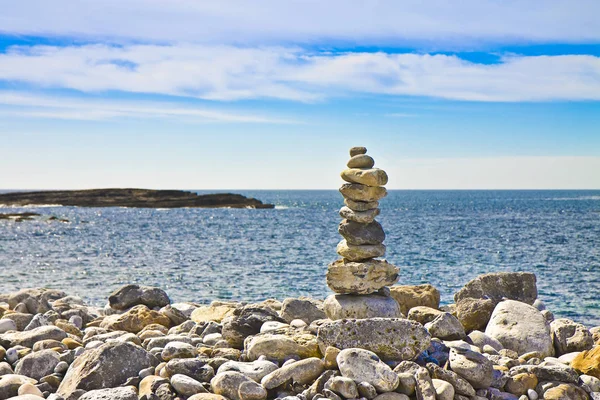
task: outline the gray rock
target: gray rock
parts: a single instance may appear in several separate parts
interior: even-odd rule
[[[547,381],[570,383],[577,383],[579,379],[579,375],[576,370],[568,366],[557,363],[558,364],[551,364],[544,363],[537,365],[522,365],[511,368],[509,372],[511,376],[521,373],[534,373],[540,382]]]
[[[9,308],[14,309],[19,304],[24,304],[28,313],[33,314],[44,313],[52,309],[50,302],[68,296],[63,292],[55,289],[37,288],[31,288],[29,289],[23,289],[10,294],[8,300]]]
[[[7,333],[5,332],[17,330],[16,322],[12,321],[14,320],[2,318],[4,319],[0,319],[0,334]]]
[[[432,378],[437,379],[443,380],[451,384],[455,390],[456,393],[462,395],[472,397],[470,396],[475,396],[476,392],[472,385],[466,380],[454,372],[450,370],[444,369],[433,363],[428,363],[427,368]]]
[[[309,324],[316,320],[325,319],[326,317],[323,307],[322,301],[318,301],[314,299],[303,297],[299,298],[288,298],[283,301],[280,316],[288,323],[296,319],[299,319]]]
[[[37,381],[31,378],[25,376],[14,374],[9,374],[7,375],[0,376],[0,399],[8,399],[18,395],[18,391],[19,387],[23,385],[28,383],[36,385]]]
[[[265,400],[267,397],[267,391],[260,384],[238,372],[232,371],[228,371],[217,375],[211,380],[211,387],[214,393],[224,396],[232,400]]]
[[[375,353],[362,349],[354,348],[352,349],[345,349],[340,352],[337,357],[337,362],[342,376],[352,379],[356,382],[367,382],[372,385],[380,392],[389,392],[395,390],[399,383],[399,379],[397,374],[392,371],[390,367],[380,360]]]
[[[319,357],[321,356],[317,342],[316,336],[309,333],[301,332],[293,334],[279,334],[265,333],[248,338],[245,342],[245,352],[249,360],[256,360],[261,356],[265,356],[269,359],[283,361],[293,358],[300,358]]]
[[[231,316],[225,318],[222,322],[222,334],[224,339],[233,347],[239,349],[243,349],[244,339],[249,336],[258,334],[262,325],[268,321],[272,321],[285,322],[276,312],[270,309],[253,305],[249,305],[235,310]]]
[[[484,356],[479,353],[468,350],[456,349],[451,349],[450,351],[449,358],[450,368],[460,376],[466,380],[476,389],[483,389],[488,387],[491,385],[493,378],[493,363]]]
[[[164,348],[161,353],[161,356],[164,361],[169,361],[175,358],[193,358],[197,355],[197,351],[196,347],[190,344],[185,343],[181,342],[169,342]]]
[[[60,360],[58,353],[52,350],[43,350],[41,351],[33,352],[22,358],[17,365],[15,371],[16,374],[27,376],[36,380],[39,380],[45,376],[53,373],[56,366],[59,364]]]
[[[583,325],[565,318],[553,320],[550,324],[551,331],[556,355],[561,355],[573,352],[577,352],[591,349],[594,345],[592,335],[588,329]]]
[[[344,219],[358,223],[364,224],[368,224],[374,221],[376,217],[380,214],[380,209],[378,208],[373,209],[365,211],[355,211],[348,207],[345,206],[340,209],[339,214]]]
[[[260,382],[263,377],[278,369],[278,367],[275,363],[265,360],[256,360],[252,362],[248,362],[232,361],[234,360],[226,362],[218,368],[217,374],[229,371],[239,372],[243,374],[256,382]]]
[[[366,202],[360,201],[356,201],[346,198],[344,200],[344,204],[349,208],[354,211],[361,212],[370,210],[378,208],[380,202],[376,201]]]
[[[393,298],[374,294],[370,295],[358,296],[347,294],[337,294],[328,296],[324,303],[324,310],[329,319],[335,320],[349,318],[361,319],[381,317],[382,318],[399,318],[403,317],[398,304]]]
[[[376,292],[384,287],[392,285],[397,282],[398,278],[399,269],[385,260],[368,260],[361,262],[353,262],[345,259],[341,259],[329,264],[326,276],[327,285],[335,292],[341,294],[368,294]]]
[[[444,312],[427,306],[417,306],[411,308],[408,314],[407,318],[414,321],[418,322],[423,325],[424,325],[432,321]]]
[[[278,387],[289,381],[301,384],[307,384],[311,383],[324,372],[325,368],[323,361],[318,358],[310,358],[298,361],[287,364],[263,377],[261,381],[262,386],[268,390]]]
[[[435,388],[427,370],[414,362],[408,361],[404,361],[398,364],[394,370],[398,375],[401,382],[397,391],[411,395],[415,393],[417,398],[423,400],[435,400],[436,396]]]
[[[137,377],[140,370],[159,364],[156,358],[142,348],[129,342],[109,342],[95,349],[87,351],[75,360],[67,372],[58,389],[57,393],[67,398],[78,389],[91,390],[118,386],[124,383],[131,377]]]
[[[30,348],[37,342],[50,339],[60,341],[68,336],[67,334],[59,328],[55,326],[42,326],[29,331],[18,332],[13,331],[0,335],[0,345],[4,347],[11,347],[19,345]]]
[[[475,331],[470,332],[468,336],[473,344],[481,349],[486,345],[490,346],[496,350],[496,351],[500,351],[504,348],[501,343],[497,340],[487,335],[483,332],[477,330],[473,330]]]
[[[50,320],[46,315],[42,314],[36,314],[33,318],[25,328],[24,330],[27,331],[32,330],[36,328],[38,328],[42,326],[53,325]]]
[[[467,283],[467,284],[453,296],[456,303],[465,298],[490,298],[497,304],[504,298],[519,301],[532,305],[537,298],[537,293],[536,278],[535,274],[524,272],[500,272],[481,275]]]
[[[322,393],[324,389],[325,384],[331,379],[336,376],[339,376],[339,372],[336,370],[327,370],[321,374],[307,389],[302,392],[302,395],[307,399],[313,399],[318,394]]]
[[[148,308],[163,307],[171,303],[167,294],[161,288],[130,284],[122,287],[111,293],[108,299],[110,307],[119,310],[124,310],[139,304],[147,306]]]
[[[138,398],[137,393],[134,387],[130,386],[125,386],[127,387],[122,387],[101,389],[93,390],[89,391],[79,398],[79,400],[137,400]]]
[[[327,347],[331,346],[339,349],[362,348],[373,352],[385,360],[413,360],[423,351],[429,347],[431,337],[423,326],[413,321],[394,318],[371,318],[369,319],[344,319],[322,324],[318,330],[317,339],[322,353],[324,354]]]
[[[207,393],[207,391],[202,385],[202,384],[194,379],[184,375],[178,374],[172,376],[170,380],[171,384],[177,393],[185,397],[189,397],[195,394],[200,393]]]
[[[167,362],[164,370],[167,377],[171,377],[178,374],[187,376],[201,382],[209,382],[214,376],[214,369],[208,364],[208,360],[196,358],[188,358],[186,359],[173,359]]]
[[[385,239],[385,233],[382,226],[376,221],[366,224],[356,222],[349,220],[342,220],[338,227],[338,231],[350,245],[377,245],[382,243]]]
[[[379,257],[384,257],[386,250],[386,246],[382,244],[376,245],[354,245],[348,244],[346,240],[341,240],[338,244],[336,248],[336,252],[345,259],[349,261],[357,262]]]
[[[367,382],[361,382],[357,384],[357,386],[358,392],[360,396],[369,400],[373,399],[377,396],[377,392],[373,385]]]
[[[385,186],[388,182],[388,178],[387,174],[384,170],[377,168],[362,169],[354,168],[349,168],[343,171],[342,171],[340,175],[346,182],[359,184],[376,187],[377,186]]]
[[[359,397],[357,385],[352,379],[338,376],[331,379],[325,384],[325,388],[332,391],[341,396],[348,399],[353,399]],[[375,390],[373,386],[365,382],[371,389]]]
[[[454,398],[455,390],[453,386],[449,383],[443,380],[437,379],[432,379],[432,382],[435,389],[436,395],[436,400],[453,400]]]
[[[387,190],[383,187],[378,187],[368,186],[360,184],[354,183],[348,183],[341,186],[339,190],[342,195],[346,198],[354,201],[367,202],[374,202],[378,201],[387,195]]]
[[[367,148],[362,146],[357,146],[350,148],[349,152],[351,157],[352,157],[359,155],[363,155],[367,153]]]
[[[537,351],[544,357],[550,356],[554,355],[553,343],[550,332],[550,328],[548,323],[540,312],[534,307],[524,303],[512,300],[506,300],[497,305],[486,328],[485,334],[497,340],[502,344],[504,348],[512,350],[516,352],[520,355],[530,352]]]
[[[466,334],[462,325],[456,317],[450,313],[444,312],[436,317],[436,318],[424,326],[429,332],[431,336],[439,338],[443,340],[457,340],[466,338]]]

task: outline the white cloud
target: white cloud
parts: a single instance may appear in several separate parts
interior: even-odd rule
[[[365,53],[359,52],[339,54],[310,52],[297,47],[245,47],[178,44],[174,45],[131,45],[120,47],[97,45],[59,47],[51,46],[12,47],[4,54],[0,54],[0,80],[23,82],[41,87],[74,89],[84,92],[120,91],[194,97],[211,100],[230,100],[268,98],[311,102],[332,96],[349,94],[381,94],[399,96],[427,96],[448,99],[474,101],[600,100],[600,57],[585,55],[543,56],[506,56],[497,64],[476,64],[451,55]]]
[[[141,101],[108,101],[59,96],[55,97],[15,92],[0,91],[0,115],[17,117],[77,120],[103,120],[116,118],[141,117],[150,119],[157,118],[176,118],[180,121],[185,119],[196,122],[265,123],[274,124],[294,124],[299,123],[290,119],[276,118],[248,113],[236,113],[179,105],[172,103]]]
[[[58,35],[82,38],[138,39],[146,41],[245,44],[313,43],[390,44],[399,45],[418,42],[442,47],[453,46],[469,47],[483,43],[567,42],[600,42],[600,3],[595,0],[503,0],[468,0],[458,1],[436,0],[381,0],[375,1],[353,0],[257,0],[250,2],[243,0],[204,1],[190,0],[109,0],[97,1],[75,0],[0,0],[0,32],[33,35]]]

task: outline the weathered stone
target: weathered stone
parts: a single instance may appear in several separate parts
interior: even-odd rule
[[[33,314],[44,313],[52,309],[50,302],[68,296],[63,292],[55,289],[37,288],[26,288],[10,294],[8,298],[8,303],[10,308],[13,309],[19,304],[25,304],[28,314]]]
[[[240,307],[240,303],[217,301],[213,301],[210,305],[206,306],[201,306],[197,308],[192,312],[191,317],[192,321],[197,323],[201,323],[205,322],[212,321],[220,323],[225,317],[232,315],[236,308]]]
[[[197,351],[196,347],[190,344],[179,342],[174,341],[167,344],[161,353],[161,357],[164,361],[168,361],[175,358],[193,358],[197,355]]]
[[[600,379],[600,346],[596,346],[590,350],[583,351],[571,362],[571,366],[578,371],[583,374],[589,375]]]
[[[388,181],[388,177],[385,171],[377,168],[365,169],[354,168],[350,168],[341,172],[341,176],[346,182],[360,184],[374,187],[377,186],[385,186]]]
[[[238,372],[228,371],[215,376],[211,382],[211,386],[214,393],[224,396],[229,399],[234,400],[263,400],[267,398],[267,391],[262,386],[251,379]]]
[[[326,317],[325,313],[323,310],[323,301],[305,297],[301,297],[299,298],[290,298],[284,299],[280,313],[280,315],[288,324],[294,320],[299,319],[309,324],[314,321],[320,319],[325,319]]]
[[[287,364],[263,377],[261,381],[262,386],[268,390],[278,387],[289,381],[301,384],[307,384],[311,383],[324,372],[325,368],[322,360],[318,358],[309,358]]]
[[[150,309],[144,305],[137,305],[122,314],[118,314],[107,316],[100,325],[102,328],[110,330],[121,330],[134,333],[138,333],[147,326],[153,324],[158,324],[168,328],[171,323],[168,317],[156,311]]]
[[[11,319],[3,318],[4,319],[0,319],[0,334],[2,334],[12,330],[17,330],[17,326],[15,322]]]
[[[186,375],[177,374],[172,376],[170,380],[171,384],[177,393],[187,398],[196,394],[201,393],[207,392],[200,382]]]
[[[76,359],[70,367],[58,389],[57,393],[67,398],[75,391],[79,389],[90,390],[119,386],[132,377],[137,377],[139,371],[158,364],[156,358],[140,347],[128,342],[109,342],[95,349],[88,350]]]
[[[537,299],[537,293],[536,278],[535,274],[524,272],[500,272],[481,275],[467,283],[467,284],[453,296],[456,303],[465,298],[490,298],[497,304],[505,298],[526,303],[530,305]]]
[[[436,395],[436,400],[453,400],[454,398],[455,390],[453,386],[449,383],[443,380],[437,379],[432,379],[432,382],[435,389]]]
[[[376,209],[380,206],[378,201],[365,202],[361,201],[356,201],[346,198],[345,197],[344,202],[344,203],[347,207],[353,211],[358,212],[363,212],[371,210]]]
[[[346,240],[349,245],[377,245],[382,243],[385,239],[385,233],[381,225],[376,220],[368,224],[363,224],[345,219],[339,224],[338,231]]]
[[[67,337],[67,334],[59,328],[54,326],[42,326],[29,331],[18,332],[13,331],[0,335],[0,345],[1,345],[7,348],[19,345],[25,347],[32,348],[36,342],[50,339],[60,341]]]
[[[21,385],[18,390],[18,397],[16,398],[23,398],[23,396],[27,395],[31,395],[36,396],[39,398],[44,398],[44,396],[41,390],[37,387],[34,385],[30,383],[26,383],[22,385]]]
[[[344,377],[338,376],[331,379],[325,384],[325,388],[330,390],[343,397],[343,398],[350,399],[358,398],[359,395],[357,385],[352,379]]]
[[[348,183],[341,186],[339,190],[344,197],[351,200],[355,201],[366,202],[374,202],[378,201],[387,195],[387,191],[384,187],[368,186],[360,184],[354,183]],[[351,207],[347,204],[350,208],[354,209],[356,208]]]
[[[265,322],[270,321],[285,322],[276,312],[270,309],[253,305],[249,305],[235,310],[232,315],[226,318],[222,321],[222,336],[232,347],[240,349],[243,348],[244,340],[247,337],[259,333],[261,327]]]
[[[361,262],[354,262],[343,259],[341,259],[329,264],[326,276],[327,284],[334,292],[342,294],[368,294],[373,293],[386,286],[393,285],[398,279],[399,268],[389,263],[385,260],[369,260]]]
[[[136,391],[134,387],[130,386],[125,387],[109,388],[102,389],[98,389],[89,391],[79,398],[79,400],[137,400],[138,396]]]
[[[562,384],[551,388],[544,392],[543,400],[588,400],[589,396],[583,389],[571,384]]]
[[[270,359],[281,361],[295,357],[301,358],[318,357],[322,357],[317,342],[316,336],[308,333],[298,333],[290,336],[282,334],[276,334],[266,333],[250,337],[245,342],[245,350],[250,361],[257,360],[262,354]]]
[[[193,323],[193,321],[190,321],[188,316],[187,316],[176,308],[171,306],[172,305],[168,305],[163,307],[159,310],[160,313],[166,316],[170,319],[173,326],[177,326],[187,322]]]
[[[44,350],[32,353],[22,358],[17,365],[15,371],[16,374],[27,376],[37,380],[39,380],[45,376],[53,373],[56,366],[60,361],[59,354],[52,350]]]
[[[410,309],[417,306],[427,306],[436,309],[439,307],[440,297],[440,292],[433,286],[429,284],[425,284],[421,285],[398,285],[390,287],[390,294],[399,304],[403,314],[407,315]]]
[[[18,391],[19,387],[25,384],[35,384],[38,382],[36,380],[25,376],[14,374],[8,374],[6,375],[0,376],[0,399],[8,399],[18,395]]]
[[[428,330],[431,336],[439,338],[443,340],[457,340],[466,338],[466,334],[462,325],[456,317],[450,313],[444,312],[431,321],[426,323],[424,327]]]
[[[124,310],[136,305],[144,305],[150,308],[159,307],[163,307],[170,304],[170,300],[165,291],[157,287],[143,286],[133,284],[129,284],[118,289],[111,294],[108,299],[111,308],[119,310]]]
[[[393,298],[375,294],[360,296],[345,294],[328,295],[324,303],[324,309],[329,319],[334,320],[349,318],[360,319],[380,317],[383,318],[399,318],[403,317],[398,304]]]
[[[430,307],[424,306],[417,306],[411,308],[408,314],[407,318],[418,322],[424,325],[429,322],[433,321],[437,317],[445,312]]]
[[[594,341],[596,345],[600,345],[600,326],[595,326],[597,327],[590,328],[589,330],[592,335]]]
[[[359,262],[379,257],[384,257],[386,250],[386,246],[382,244],[376,245],[352,245],[348,244],[346,240],[342,240],[337,246],[336,250],[338,254],[348,261],[355,262]]]
[[[373,168],[375,162],[373,158],[365,154],[361,154],[353,156],[352,156],[350,160],[348,161],[347,166],[349,168],[367,168],[365,169]]]
[[[186,359],[173,359],[167,362],[167,363],[164,367],[164,372],[166,377],[171,377],[178,374],[187,376],[201,382],[209,382],[214,376],[214,370],[208,363],[206,359],[192,358]]]
[[[207,393],[199,393],[188,398],[188,400],[228,400],[228,399],[222,396],[217,394]]]
[[[522,302],[511,300],[506,300],[501,302],[496,306],[486,329],[485,334],[497,340],[506,348],[514,351],[521,355],[530,352],[537,351],[544,357],[555,355],[549,325],[543,316],[536,308]]]
[[[339,214],[344,219],[358,223],[364,224],[368,224],[374,221],[376,217],[381,213],[379,208],[372,209],[365,211],[355,211],[348,207],[345,206],[340,209]]]
[[[475,330],[475,331],[470,332],[468,336],[473,344],[481,349],[487,345],[493,347],[497,351],[503,350],[502,344],[497,340],[491,337],[480,331]],[[514,354],[518,357],[517,353]]]
[[[550,327],[553,339],[555,351],[557,356],[573,352],[588,350],[594,346],[594,342],[591,334],[585,326],[568,319],[562,318],[551,322]]]
[[[226,362],[219,367],[217,374],[229,371],[239,372],[243,374],[256,382],[260,382],[263,377],[278,369],[278,366],[272,362],[265,360],[256,360],[252,362],[248,362],[232,361],[234,360]]]
[[[493,363],[481,354],[469,350],[455,349],[451,349],[449,357],[450,368],[460,376],[465,379],[475,388],[487,388],[491,385],[493,378]]]
[[[375,353],[384,360],[413,360],[423,351],[429,347],[430,336],[421,324],[404,319],[390,318],[371,318],[369,319],[344,319],[323,324],[319,327],[317,339],[323,354],[329,346],[340,349],[359,348],[365,349]]]
[[[358,155],[362,155],[367,153],[367,151],[366,147],[360,146],[357,146],[350,148],[349,153],[350,151],[350,156],[353,157]]]
[[[337,357],[338,365],[342,376],[352,379],[356,382],[367,382],[372,385],[380,392],[389,392],[395,390],[399,383],[399,379],[397,374],[393,372],[389,366],[379,359],[375,353],[362,349],[354,348],[342,350]]]
[[[400,380],[400,384],[397,390],[405,394],[414,393],[418,399],[425,400],[436,400],[436,392],[431,378],[427,370],[414,362],[408,361],[404,361],[398,364],[394,370],[397,373]]]
[[[454,388],[456,393],[461,395],[468,396],[475,396],[476,392],[472,385],[466,380],[453,371],[444,369],[433,363],[428,363],[426,366],[432,378],[439,379],[443,380],[451,384]]]
[[[486,299],[465,298],[456,303],[456,316],[463,326],[465,331],[469,332],[475,330],[485,330],[487,324],[490,319],[496,304],[492,299]]]
[[[16,326],[16,330],[23,331],[27,327],[34,317],[34,315],[27,313],[14,312],[12,313],[8,313],[3,315],[3,320],[9,320],[13,321]]]
[[[527,394],[528,390],[535,389],[538,383],[538,379],[536,375],[532,373],[518,373],[509,377],[504,387],[505,390],[510,393],[519,396]]]

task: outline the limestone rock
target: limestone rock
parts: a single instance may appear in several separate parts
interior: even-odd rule
[[[365,211],[355,211],[348,207],[345,206],[340,209],[339,213],[341,217],[350,221],[363,224],[367,224],[373,222],[380,213],[380,209],[376,208]]]
[[[417,306],[427,306],[436,309],[439,307],[440,297],[440,292],[433,286],[429,284],[425,284],[421,285],[398,285],[390,287],[391,296],[399,303],[402,313],[407,315],[410,309]]]
[[[435,389],[436,395],[436,400],[453,400],[454,398],[455,390],[453,386],[449,383],[443,380],[437,379],[432,379],[432,382]]]
[[[430,307],[424,306],[417,306],[411,308],[408,314],[407,318],[418,322],[424,325],[434,320],[438,316],[443,314],[445,312]]]
[[[196,394],[200,393],[207,392],[200,382],[186,375],[177,374],[172,376],[170,380],[171,384],[177,393],[187,398]]]
[[[232,347],[240,349],[243,348],[244,340],[247,336],[258,334],[262,325],[268,321],[285,322],[276,312],[270,309],[253,305],[249,305],[244,307],[236,309],[233,313],[222,321],[222,336]]]
[[[367,151],[366,147],[358,146],[354,146],[356,147],[352,147],[349,151],[351,157],[353,157],[357,155],[362,155],[367,153]]]
[[[371,210],[376,209],[380,206],[378,201],[365,202],[361,201],[356,201],[346,198],[345,197],[344,202],[344,203],[347,207],[353,211],[358,212],[363,212]]]
[[[256,382],[260,382],[263,377],[278,369],[278,366],[272,362],[265,360],[258,360],[251,362],[232,361],[234,360],[226,362],[218,368],[217,374],[229,371],[239,372],[243,374]]]
[[[338,355],[337,360],[340,372],[343,376],[352,379],[358,383],[363,382],[367,382],[376,388],[380,392],[391,392],[399,385],[399,379],[397,374],[391,370],[391,368],[378,358],[376,354],[367,350],[355,348],[342,350]]]
[[[17,328],[16,324],[13,320],[5,318],[6,319],[0,319],[0,334],[2,334],[12,330],[17,330]]]
[[[535,274],[524,272],[500,272],[481,275],[470,281],[460,290],[453,296],[456,303],[465,298],[490,298],[496,303],[500,302],[503,298],[519,301],[531,305],[537,299],[537,293],[536,278]]]
[[[199,323],[205,322],[212,321],[220,323],[225,317],[232,315],[235,309],[239,307],[239,303],[231,302],[213,301],[210,305],[206,306],[202,306],[197,308],[192,312],[191,317],[192,321]]]
[[[248,357],[250,361],[257,360],[262,354],[268,358],[280,361],[295,357],[301,358],[320,357],[321,355],[317,342],[316,336],[308,333],[299,333],[291,335],[264,333],[246,339],[244,346]]]
[[[59,354],[52,350],[43,350],[37,352],[31,353],[21,359],[17,365],[15,371],[16,374],[27,376],[37,380],[39,380],[45,376],[53,373],[56,366],[60,361]]]
[[[43,326],[27,331],[19,332],[13,331],[0,335],[0,345],[6,348],[19,345],[25,347],[32,348],[36,342],[50,339],[60,341],[67,337],[67,335],[64,331],[57,327],[49,325],[51,326]]]
[[[484,330],[492,314],[496,304],[492,299],[482,299],[466,298],[459,301],[456,305],[456,316],[463,326],[465,331],[469,332],[475,330]]]
[[[413,321],[395,318],[372,318],[368,319],[346,319],[325,323],[319,327],[317,338],[322,354],[330,346],[340,349],[361,348],[374,352],[381,358],[385,360],[412,360],[429,347],[430,336],[423,326]]]
[[[497,340],[506,348],[515,351],[520,355],[535,351],[539,352],[542,357],[553,356],[554,354],[553,342],[551,337],[549,325],[542,314],[534,307],[518,301],[511,300],[507,300],[499,303],[495,308],[485,331],[485,334]]]
[[[501,343],[497,340],[491,337],[480,331],[471,331],[468,336],[473,344],[481,349],[486,345],[490,346],[496,350],[496,351],[500,351],[504,348]]]
[[[299,298],[290,298],[284,299],[280,313],[280,316],[288,323],[296,319],[299,319],[309,324],[315,320],[327,318],[323,310],[323,306],[322,301],[318,301],[314,299],[303,297]]]
[[[33,314],[44,313],[52,309],[50,302],[67,296],[67,294],[59,290],[42,288],[26,288],[10,294],[8,298],[8,302],[10,309],[14,309],[19,304],[25,304],[28,314]]]
[[[214,393],[225,397],[232,400],[265,400],[267,397],[267,391],[259,384],[249,378],[238,372],[230,371],[215,375],[211,382],[211,386]]]
[[[583,351],[571,362],[571,366],[578,371],[583,374],[589,375],[600,379],[600,346],[596,346],[590,350]]]
[[[341,172],[341,176],[346,182],[360,184],[374,187],[377,186],[381,187],[386,185],[388,181],[388,177],[385,171],[377,168],[365,169],[354,168],[350,168]]]
[[[439,315],[433,320],[425,324],[425,327],[433,337],[439,338],[443,340],[457,340],[466,338],[466,334],[462,325],[456,317],[450,313],[444,312]]]
[[[383,287],[393,285],[398,279],[399,269],[385,260],[369,260],[362,262],[356,262],[340,259],[330,264],[326,273],[327,284],[334,292],[342,294],[369,294],[377,291]]]
[[[187,376],[201,382],[209,382],[214,376],[214,370],[208,363],[206,359],[194,358],[190,358],[186,359],[173,359],[167,362],[167,363],[164,367],[165,375],[170,378],[178,374]]]
[[[336,250],[338,254],[348,261],[357,262],[365,261],[370,259],[384,256],[386,251],[386,246],[382,244],[376,245],[352,245],[348,244],[346,240],[342,240],[337,246]]]
[[[142,348],[129,342],[109,342],[99,347],[85,352],[73,362],[58,389],[57,393],[67,398],[78,389],[92,390],[118,386],[126,382],[129,378],[138,376],[139,371],[158,364],[156,358]]]
[[[100,325],[102,328],[110,330],[120,330],[134,333],[138,333],[147,326],[153,324],[158,324],[168,328],[171,323],[168,317],[156,311],[150,309],[144,305],[137,305],[122,314],[118,314],[107,316]]]
[[[378,201],[387,195],[387,191],[384,187],[380,187],[368,186],[360,184],[354,183],[348,183],[341,186],[339,190],[344,197],[351,200],[358,202],[376,202]],[[354,209],[356,208],[351,207],[347,204],[350,208]]]
[[[586,400],[589,398],[587,393],[581,388],[571,384],[561,384],[547,390],[544,394],[544,400]]]
[[[343,220],[338,227],[338,231],[346,240],[348,244],[355,245],[377,245],[382,243],[385,239],[385,233],[381,225],[376,220],[368,224],[363,224],[348,220]]]
[[[108,299],[110,307],[119,310],[124,310],[136,305],[144,305],[150,308],[163,307],[171,303],[167,293],[160,288],[131,284],[122,287],[111,293]]]
[[[16,374],[8,374],[6,375],[0,376],[0,399],[7,399],[18,395],[18,391],[19,387],[25,384],[35,384],[38,382],[36,380],[28,377]]]
[[[263,377],[261,381],[262,386],[268,390],[273,389],[282,385],[288,381],[292,381],[301,384],[310,384],[325,371],[324,362],[320,359],[315,357],[293,362],[291,364],[287,364]]]
[[[197,355],[197,351],[196,347],[190,344],[181,342],[173,341],[166,345],[161,353],[161,357],[164,361],[168,361],[175,358],[193,358]]]
[[[188,400],[228,400],[228,399],[222,396],[217,394],[207,393],[199,393],[188,398]]]
[[[551,330],[556,354],[559,355],[591,349],[595,345],[591,334],[587,328],[583,325],[564,318],[554,320],[550,324],[550,328]]]
[[[373,167],[375,163],[373,158],[365,154],[359,154],[352,156],[350,160],[348,161],[347,166],[349,168],[364,168],[368,169]]]
[[[439,379],[443,380],[451,384],[454,388],[456,393],[462,395],[471,397],[475,396],[476,392],[472,385],[466,380],[453,371],[444,369],[433,363],[428,363],[427,368],[432,378]]]
[[[398,304],[393,298],[374,294],[361,296],[346,294],[335,294],[327,297],[324,303],[324,310],[329,319],[334,320],[349,318],[360,319],[380,317],[383,318],[399,318],[403,317]]]
[[[336,376],[327,381],[325,385],[325,389],[328,389],[338,394],[344,398],[349,399],[354,399],[359,397],[357,385],[352,379],[340,376]],[[373,386],[369,384],[371,387]]]
[[[487,388],[491,385],[493,378],[493,363],[481,354],[472,351],[453,348],[450,352],[449,358],[450,368],[460,376],[466,380],[475,388]]]
[[[125,387],[109,388],[93,390],[89,391],[79,398],[79,400],[137,400],[138,396],[136,391],[134,387],[130,386]]]

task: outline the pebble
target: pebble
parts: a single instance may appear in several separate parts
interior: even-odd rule
[[[201,383],[194,379],[190,377],[181,374],[177,374],[172,376],[170,380],[171,384],[177,393],[183,396],[188,397],[201,392],[206,392],[206,390]]]
[[[16,324],[13,320],[9,319],[0,319],[0,334],[2,334],[9,331],[16,330],[17,328]]]
[[[349,152],[350,156],[353,157],[358,155],[362,155],[367,153],[367,151],[366,147],[358,146],[354,147],[352,147]]]

